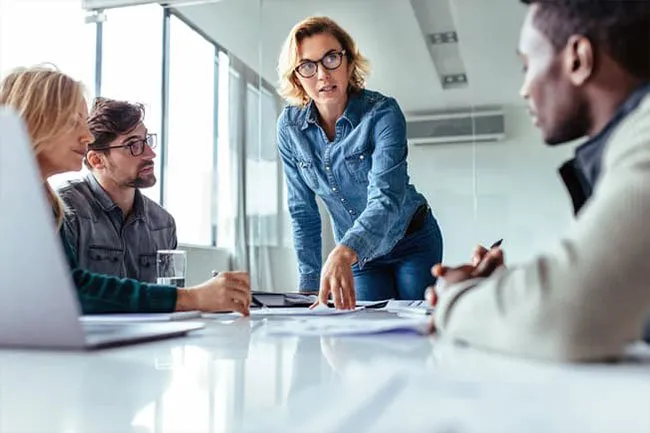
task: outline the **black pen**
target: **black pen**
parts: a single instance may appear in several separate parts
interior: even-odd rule
[[[503,241],[503,239],[499,239],[499,240],[495,242],[491,245],[490,249],[494,249],[495,248],[500,247]]]
[[[253,295],[251,295],[251,299],[254,306],[261,308],[268,308],[267,306]],[[214,270],[210,273],[212,273],[212,277],[214,277],[218,276],[219,272]]]

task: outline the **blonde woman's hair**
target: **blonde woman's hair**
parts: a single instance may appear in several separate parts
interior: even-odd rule
[[[84,99],[84,90],[82,84],[61,72],[53,66],[41,65],[33,67],[16,69],[3,79],[0,83],[0,105],[7,105],[16,111],[22,118],[26,125],[33,147],[35,158],[52,144],[53,140],[71,131],[74,127],[71,121],[76,116],[79,105]],[[65,209],[63,203],[46,180],[45,183],[46,193],[53,207],[56,219],[57,229],[61,226]]]
[[[310,101],[309,97],[298,81],[295,70],[300,60],[299,53],[300,44],[306,38],[319,34],[328,33],[337,39],[346,52],[349,68],[349,92],[360,92],[365,86],[365,82],[370,70],[368,61],[360,52],[355,42],[349,34],[335,22],[327,17],[308,17],[293,27],[284,43],[279,59],[277,68],[279,77],[279,93],[289,104],[299,106],[306,106]]]

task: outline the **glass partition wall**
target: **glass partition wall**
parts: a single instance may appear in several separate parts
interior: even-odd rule
[[[157,185],[143,192],[164,206],[176,217],[179,239],[182,244],[223,250],[233,268],[251,270],[253,289],[285,291],[297,289],[297,266],[287,202],[287,191],[276,142],[275,123],[285,103],[277,93],[277,59],[283,42],[293,25],[310,15],[327,15],[342,25],[354,38],[372,66],[366,87],[396,98],[407,118],[409,175],[416,188],[425,195],[444,232],[444,260],[453,263],[467,260],[475,243],[487,244],[502,237],[509,263],[527,259],[571,221],[571,209],[555,170],[572,148],[547,149],[530,122],[517,92],[523,78],[514,51],[525,8],[498,2],[489,7],[480,0],[235,0],[176,2],[170,8],[155,2],[125,7],[126,2],[86,1],[93,9],[84,11],[80,0],[29,0],[30,8],[18,0],[0,0],[0,70],[4,74],[13,67],[48,62],[84,81],[90,98],[98,95],[144,103],[148,128],[158,134]],[[335,244],[327,210],[322,205],[323,259]],[[35,34],[48,34],[47,38],[33,38]],[[81,174],[65,175],[61,181]],[[101,9],[106,4],[122,6]]]
[[[372,65],[367,87],[397,99],[407,119],[409,176],[413,184],[426,197],[443,231],[444,260],[452,264],[467,261],[476,243],[489,244],[502,237],[507,263],[513,265],[547,246],[572,221],[570,203],[555,171],[572,147],[546,148],[530,121],[518,93],[523,77],[515,52],[519,29],[525,10],[509,1],[459,0],[268,0],[173,1],[173,8],[154,2],[124,8],[125,0],[87,0],[92,10],[83,11],[81,0],[0,0],[0,73],[5,74],[14,67],[49,62],[84,82],[90,99],[96,95],[144,103],[148,129],[158,134],[156,169],[159,183],[144,192],[175,215],[180,247],[202,251],[188,267],[198,269],[196,278],[207,279],[217,257],[229,268],[250,270],[253,290],[290,291],[297,289],[298,273],[287,202],[287,190],[276,142],[276,122],[284,104],[277,92],[277,60],[283,41],[295,24],[309,15],[329,15],[350,33]],[[254,350],[239,353],[191,346],[156,356],[157,368],[175,370],[165,393],[133,416],[132,424],[153,431],[238,432],[240,419],[268,408],[290,406],[307,376],[316,383],[332,372],[325,359],[314,359],[305,345],[321,343],[288,341],[277,345],[257,344]],[[335,246],[327,210],[321,204],[323,257]],[[202,384],[186,380],[185,368],[206,370]],[[234,332],[233,338],[250,338],[251,329],[237,328]],[[192,426],[180,421],[194,419]]]

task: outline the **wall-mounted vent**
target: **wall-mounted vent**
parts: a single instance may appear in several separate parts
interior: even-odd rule
[[[499,141],[505,139],[505,116],[502,110],[490,110],[488,111],[473,111],[411,116],[407,117],[407,136],[409,143],[418,145],[425,144],[464,143]]]

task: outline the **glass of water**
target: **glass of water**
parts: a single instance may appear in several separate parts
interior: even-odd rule
[[[186,268],[187,264],[186,256],[186,252],[181,250],[159,250],[157,253],[157,283],[159,284],[170,285],[178,287],[185,287]]]

